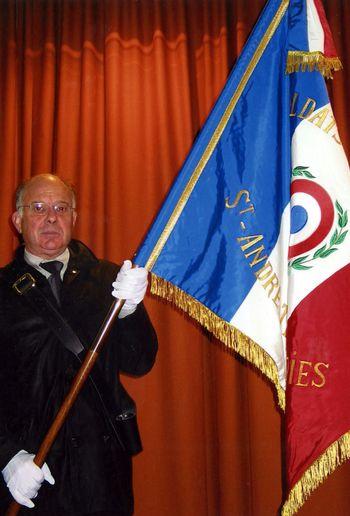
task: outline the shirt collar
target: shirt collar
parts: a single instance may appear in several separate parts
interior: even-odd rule
[[[26,248],[24,251],[24,260],[30,265],[36,269],[47,278],[50,276],[50,273],[41,267],[40,268],[40,263],[45,262],[52,261],[54,260],[47,260],[32,254]],[[63,263],[62,269],[60,273],[62,279],[67,268],[70,255],[68,248],[59,255],[53,259]]]

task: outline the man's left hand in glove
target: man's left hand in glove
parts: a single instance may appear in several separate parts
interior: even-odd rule
[[[149,272],[144,268],[140,267],[132,268],[132,264],[130,260],[125,260],[118,274],[116,280],[112,284],[113,289],[112,294],[116,298],[126,300],[120,312],[118,317],[121,318],[125,317],[131,314],[136,310],[137,306],[143,299],[147,289],[148,281],[147,277]]]

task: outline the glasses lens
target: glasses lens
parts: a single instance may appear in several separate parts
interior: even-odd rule
[[[67,213],[70,207],[68,203],[61,201],[63,202],[59,202],[53,205],[53,208],[57,214],[63,214]]]
[[[49,211],[51,205],[48,204],[44,202],[31,202],[29,206],[32,213],[36,215],[46,215]],[[52,205],[52,209],[54,210],[57,215],[62,215],[66,214],[69,210],[70,209],[70,205],[66,202],[62,201],[63,202],[58,202]]]
[[[45,215],[48,211],[48,206],[46,203],[42,202],[33,202],[31,203],[30,204],[30,209],[32,212],[33,213],[37,215]]]

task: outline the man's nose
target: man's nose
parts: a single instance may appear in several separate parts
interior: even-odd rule
[[[55,223],[57,220],[57,214],[53,206],[48,206],[48,211],[46,217],[46,222],[53,223]]]

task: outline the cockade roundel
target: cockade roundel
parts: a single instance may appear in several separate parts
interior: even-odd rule
[[[337,246],[343,242],[347,233],[344,229],[348,223],[347,213],[337,201],[333,204],[332,198],[322,186],[315,181],[315,177],[308,171],[308,167],[295,167],[291,176],[302,176],[307,177],[294,179],[291,184],[291,244],[289,248],[289,266],[295,269],[304,270],[311,268],[311,262],[319,258],[325,258],[337,250]],[[338,223],[329,241],[317,249],[311,254],[306,254],[313,250],[327,238],[331,231],[334,223],[336,212],[338,216]]]

